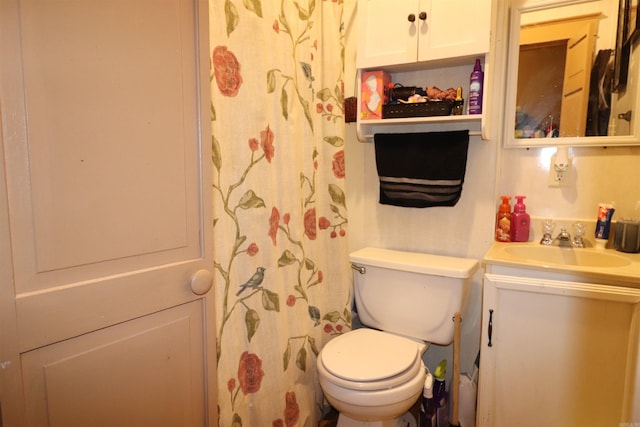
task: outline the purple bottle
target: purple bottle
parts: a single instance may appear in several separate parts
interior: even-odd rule
[[[476,59],[474,69],[470,76],[470,87],[468,99],[468,114],[482,114],[483,83],[484,75],[480,61],[480,58]]]

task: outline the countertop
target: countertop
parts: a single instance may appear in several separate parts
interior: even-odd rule
[[[563,264],[562,254],[558,255],[557,262],[545,261],[534,259],[528,259],[508,253],[507,248],[517,246],[528,246],[535,250],[539,247],[546,247],[536,242],[514,243],[508,243],[494,242],[483,258],[482,264],[486,271],[492,266],[531,270],[542,273],[551,273],[563,276],[577,278],[587,281],[596,281],[621,285],[628,285],[635,288],[640,288],[640,254],[623,253],[613,249],[579,248],[570,248],[548,247],[553,251],[584,251],[588,257],[597,257],[602,254],[602,258],[616,257],[616,261],[628,260],[628,264],[619,266],[600,265],[602,266]],[[563,252],[568,255],[576,255],[576,253]],[[606,264],[606,260],[600,264]]]

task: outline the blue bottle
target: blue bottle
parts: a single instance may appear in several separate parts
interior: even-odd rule
[[[449,427],[448,395],[446,391],[446,384],[445,379],[447,360],[442,360],[438,365],[434,373],[435,380],[433,396],[436,412],[436,425],[433,427]]]
[[[468,114],[482,114],[483,85],[484,75],[480,61],[480,58],[476,59],[474,68],[470,76],[470,88],[468,98]]]

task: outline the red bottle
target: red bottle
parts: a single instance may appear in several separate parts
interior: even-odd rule
[[[523,202],[525,196],[515,196],[517,201],[514,206],[514,210],[511,219],[511,241],[516,242],[526,242],[529,240],[530,226],[530,217]]]
[[[497,213],[496,217],[495,236],[495,240],[499,242],[511,242],[511,208],[509,203],[510,197],[508,196],[501,196],[502,202]]]

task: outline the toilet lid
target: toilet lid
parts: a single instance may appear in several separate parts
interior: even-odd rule
[[[350,381],[363,382],[378,381],[401,374],[416,365],[421,358],[417,343],[407,338],[369,329],[357,329],[335,338],[327,343],[322,350],[322,361],[324,366],[332,375]]]

